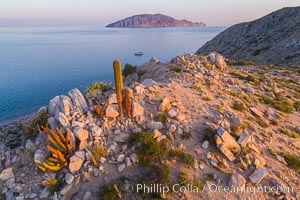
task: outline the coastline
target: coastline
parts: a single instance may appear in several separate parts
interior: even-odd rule
[[[18,123],[21,123],[29,121],[31,119],[32,119],[36,114],[37,116],[38,110],[31,112],[26,114],[14,117],[2,120],[0,120],[0,127],[2,127]]]

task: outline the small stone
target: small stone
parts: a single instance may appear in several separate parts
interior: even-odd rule
[[[89,135],[87,130],[84,129],[80,127],[78,127],[74,129],[74,133],[77,138],[81,141],[83,141],[87,140]]]
[[[132,154],[131,153],[130,158],[132,162],[132,163],[136,163],[137,161],[137,155],[136,154]]]
[[[30,140],[27,140],[26,143],[25,148],[28,149],[34,149],[35,147],[34,143]]]
[[[102,128],[98,127],[99,126],[94,126],[94,128],[93,126],[91,130],[92,132],[92,136],[95,137],[100,137],[103,131]]]
[[[215,167],[219,166],[218,165],[218,161],[214,159],[211,159],[210,162],[211,165]]]
[[[186,120],[186,116],[182,114],[180,114],[176,117],[176,121],[177,120],[181,122],[185,120]]]
[[[115,136],[114,141],[117,142],[122,143],[126,142],[129,137],[129,134],[117,134],[119,135]]]
[[[251,141],[252,135],[251,134],[247,134],[243,133],[243,135],[242,133],[238,140],[238,143],[243,147],[245,147],[248,143],[249,142]]]
[[[118,160],[116,161],[120,163],[124,161],[125,157],[125,155],[123,154],[119,154],[116,159]]]
[[[277,154],[276,155],[277,160],[278,160],[285,165],[288,165],[284,158],[284,157],[281,156]]]
[[[130,167],[132,164],[131,159],[128,157],[125,158],[125,163],[127,167]]]
[[[150,121],[146,123],[146,127],[151,130],[155,130],[156,129],[161,130],[163,128],[163,124],[160,122],[152,121]]]
[[[246,87],[245,89],[244,87],[244,91],[249,94],[253,94],[252,95],[255,93],[254,89],[250,87]]]
[[[73,183],[74,177],[71,173],[67,173],[65,177],[66,183],[70,185],[71,184]]]
[[[60,191],[60,195],[64,196],[69,193],[70,189],[71,190],[73,186],[73,184],[68,185],[64,186],[62,190]]]
[[[230,178],[229,183],[228,181],[228,186],[236,188],[243,188],[245,186],[246,182],[245,178],[239,174],[238,173],[234,173]]]
[[[300,134],[300,126],[298,126],[294,128],[295,132],[298,132],[296,133]]]
[[[91,174],[88,172],[83,172],[83,181],[88,182],[91,180]]]
[[[151,79],[145,79],[141,84],[145,86],[146,87],[153,87],[159,85],[159,84]]]
[[[75,155],[74,155],[70,158],[69,169],[72,174],[73,174],[79,170],[82,166],[85,159],[85,156],[84,151],[79,151],[75,152]]]
[[[157,139],[156,137],[157,142],[159,142],[164,139],[166,139],[166,136],[164,135],[159,136]]]
[[[119,164],[118,171],[121,173],[125,170],[126,166],[125,164],[121,164],[120,166]]]
[[[83,196],[82,200],[90,200],[92,195],[92,193],[90,192],[85,192]]]
[[[75,121],[76,120],[72,121],[72,127],[74,128],[75,127],[79,127],[83,128],[85,125],[83,122]]]
[[[209,141],[204,141],[202,144],[202,148],[207,149],[208,149],[209,145]]]
[[[94,168],[93,173],[94,176],[97,177],[100,175],[100,170],[96,168]]]
[[[256,184],[260,182],[265,176],[267,173],[266,169],[264,168],[261,168],[257,169],[254,173],[249,176],[249,180],[253,183]]]
[[[111,94],[110,98],[109,96],[108,104],[118,104],[117,97],[115,93],[114,93],[112,94]]]
[[[261,111],[254,107],[250,107],[250,111],[257,117],[259,118],[263,118],[263,113]]]
[[[170,101],[167,97],[165,97],[159,107],[159,109],[162,113],[163,112],[166,110],[168,110],[172,107]]]
[[[163,134],[158,130],[156,128],[153,132],[153,137],[154,139],[159,137]]]
[[[176,117],[177,113],[174,109],[172,109],[168,111],[168,115],[171,119],[172,118]]]
[[[175,125],[172,124],[169,128],[169,132],[172,133],[174,133],[176,130],[177,129]]]
[[[41,198],[39,199],[46,199],[48,197],[49,193],[48,189],[46,186],[42,191],[39,197]]]
[[[33,199],[37,197],[38,196],[37,193],[30,193],[28,196],[29,199]]]
[[[0,175],[0,179],[3,181],[6,181],[10,179],[15,177],[14,173],[13,172],[12,167],[10,167],[8,168],[3,170]]]
[[[16,197],[16,199],[14,200],[24,200],[24,196],[20,196]]]

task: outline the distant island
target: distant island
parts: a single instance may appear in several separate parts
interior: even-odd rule
[[[220,53],[226,57],[231,59],[246,60],[267,64],[273,64],[287,66],[299,66],[300,64],[300,6],[296,7],[287,7],[274,12],[252,22],[246,22],[234,25],[222,32],[213,39],[200,48],[197,52],[205,55],[213,51]]]
[[[177,20],[171,17],[165,15],[159,14],[153,14],[155,15],[149,14],[140,14],[142,15],[137,15],[126,18],[110,24],[105,27],[116,28],[141,28],[162,27],[185,27],[202,26],[206,26],[206,24],[202,22],[195,22],[195,23],[184,19],[182,20]]]

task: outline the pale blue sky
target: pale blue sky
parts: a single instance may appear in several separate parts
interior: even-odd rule
[[[41,25],[48,26],[64,25],[75,26],[104,26],[109,23],[132,15],[148,13],[151,14],[160,13],[168,15],[178,19],[187,19],[193,21],[201,21],[213,26],[218,25],[226,26],[241,22],[254,20],[280,8],[294,6],[300,6],[300,0],[0,0],[0,25],[9,26],[37,26]]]

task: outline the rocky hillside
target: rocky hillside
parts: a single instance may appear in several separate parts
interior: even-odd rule
[[[261,63],[275,64],[285,66],[300,66],[300,7],[291,7],[289,8],[284,8],[252,22],[243,23],[232,26],[219,34],[214,38],[199,49],[197,53],[205,54],[216,51],[231,59],[249,60]]]
[[[24,136],[17,133],[20,125],[1,127],[0,164],[0,199],[63,199],[67,200],[122,199],[155,199],[162,197],[169,199],[267,199],[300,199],[300,142],[299,138],[300,130],[300,68],[286,68],[251,65],[227,65],[223,56],[214,53],[207,56],[193,54],[178,56],[167,63],[163,63],[154,58],[141,66],[124,69],[124,85],[128,92],[124,101],[126,106],[131,101],[130,107],[125,107],[133,114],[121,117],[116,90],[108,85],[102,84],[93,85],[85,95],[75,88],[67,94],[54,97],[46,108],[41,109],[52,131],[40,130],[36,137],[29,140],[19,140]],[[153,184],[161,184],[165,188],[156,189],[157,193],[148,191],[142,184],[149,187]],[[18,139],[20,144],[10,142]],[[16,135],[12,138],[12,129]],[[34,122],[41,121],[35,118]]]
[[[171,17],[165,15],[159,14],[153,14],[155,15],[147,14],[143,14],[141,15],[137,15],[130,17],[124,19],[113,23],[106,26],[106,27],[119,28],[140,28],[161,27],[179,27],[200,26],[205,26],[205,24],[201,22],[198,22],[194,23],[187,20],[177,20]]]

